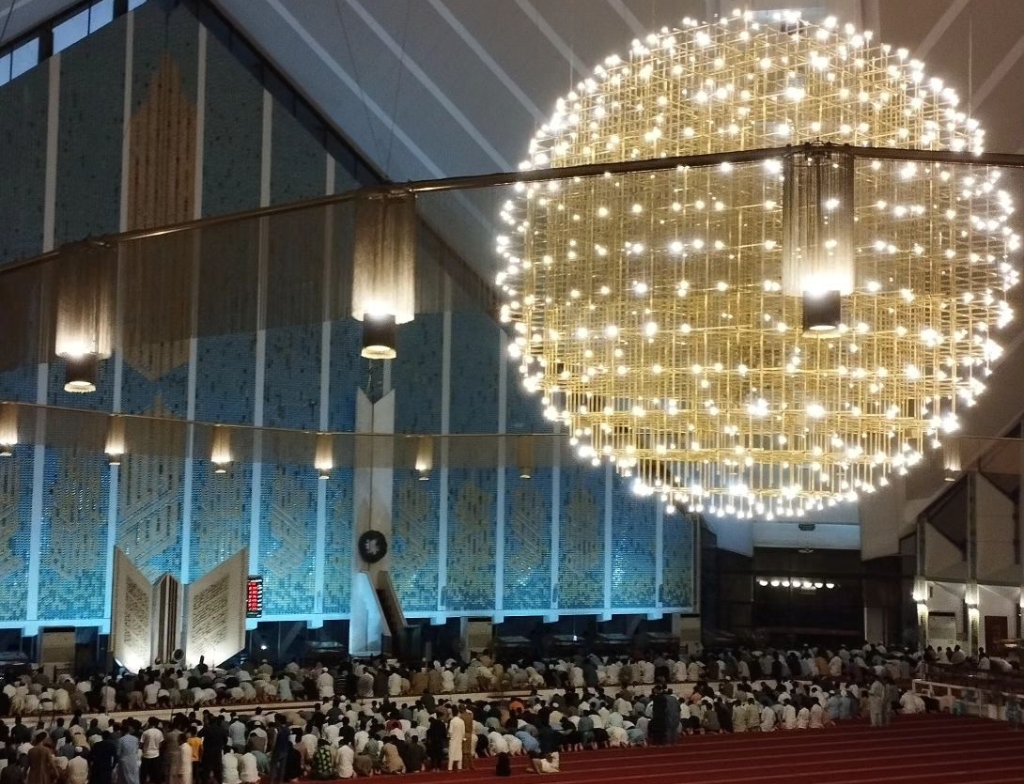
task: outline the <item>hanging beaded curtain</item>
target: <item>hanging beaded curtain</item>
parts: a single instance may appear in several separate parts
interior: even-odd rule
[[[352,314],[359,321],[368,316],[394,316],[396,325],[413,320],[415,313],[416,200],[412,194],[384,195],[375,194],[358,199],[356,206],[356,224],[353,269]]]
[[[112,351],[115,320],[117,264],[116,245],[87,241],[64,249],[56,263],[55,274],[57,289],[55,354],[69,358],[92,356],[100,359],[108,358]]]
[[[18,426],[18,411],[16,406],[12,404],[0,404],[0,447],[13,447],[19,443]]]

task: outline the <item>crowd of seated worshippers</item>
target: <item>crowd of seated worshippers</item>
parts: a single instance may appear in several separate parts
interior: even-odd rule
[[[644,678],[643,662],[621,665],[618,684],[575,687],[571,681],[577,663],[561,670],[569,684],[550,693],[531,688],[526,695],[483,699],[458,699],[425,687],[415,698],[350,699],[333,693],[309,708],[281,704],[247,709],[212,706],[173,711],[163,719],[145,714],[146,707],[131,717],[112,717],[102,704],[96,713],[77,712],[69,719],[51,716],[0,724],[0,784],[114,784],[209,784],[271,784],[302,779],[332,780],[385,773],[475,767],[481,759],[494,758],[500,767],[517,757],[529,757],[528,772],[555,773],[562,764],[560,754],[588,749],[671,745],[700,734],[822,730],[862,716],[887,724],[894,713],[917,713],[927,709],[923,700],[909,691],[902,692],[884,666],[867,673],[867,679],[815,674],[807,679],[782,678],[754,681],[745,676],[722,675],[716,683],[703,676],[683,687],[660,678],[647,690],[621,678],[622,666],[634,667]],[[315,680],[332,673],[321,668]],[[143,675],[159,681],[159,671]],[[563,666],[555,661],[544,668]]]
[[[18,677],[0,680],[0,716],[125,711],[302,702],[328,700],[340,694],[349,700],[420,695],[427,691],[435,695],[559,688],[589,689],[668,683],[770,678],[774,680],[824,678],[866,684],[876,673],[902,683],[917,675],[928,662],[940,662],[947,652],[905,650],[866,645],[862,648],[722,649],[675,657],[655,655],[628,657],[583,655],[558,659],[497,659],[486,651],[463,663],[454,660],[402,662],[385,659],[347,661],[336,667],[301,667],[296,661],[277,668],[266,661],[250,662],[231,668],[211,668],[201,661],[191,668],[166,667],[133,673],[62,675],[52,679],[42,670]],[[1015,665],[982,653],[974,663],[957,651],[948,651],[952,660],[995,670]]]

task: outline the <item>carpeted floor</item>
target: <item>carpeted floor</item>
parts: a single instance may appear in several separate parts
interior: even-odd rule
[[[678,746],[591,751],[562,754],[562,773],[537,778],[538,782],[552,779],[575,784],[630,782],[637,784],[773,784],[863,784],[870,782],[901,784],[1024,784],[1024,732],[1010,730],[1006,723],[945,715],[897,717],[891,727],[878,730],[860,722],[829,730],[686,737]],[[495,781],[494,759],[476,759],[477,770],[418,774],[414,778],[418,784],[449,782],[465,783]],[[513,759],[513,778],[526,777],[527,759]]]

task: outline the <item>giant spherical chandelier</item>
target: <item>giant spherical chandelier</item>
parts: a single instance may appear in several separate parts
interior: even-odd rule
[[[497,244],[506,267],[497,279],[507,298],[503,316],[515,323],[510,352],[517,358],[526,388],[540,393],[547,417],[565,424],[583,459],[613,461],[638,491],[699,512],[741,516],[796,516],[871,492],[919,460],[924,449],[958,427],[958,413],[983,391],[990,364],[1002,351],[994,336],[1014,315],[1004,296],[1020,279],[1014,264],[1021,241],[1008,222],[1014,208],[995,168],[964,164],[866,159],[844,153],[844,146],[979,152],[984,134],[959,106],[956,94],[902,50],[874,44],[871,35],[829,20],[817,27],[790,13],[765,26],[746,13],[710,25],[691,21],[635,42],[627,58],[610,57],[564,99],[531,144],[526,170],[792,146],[793,154],[755,162],[522,183],[501,213],[506,227]]]

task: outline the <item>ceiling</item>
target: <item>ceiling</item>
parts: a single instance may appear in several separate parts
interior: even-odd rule
[[[610,53],[626,51],[632,39],[686,17],[705,18],[738,5],[770,10],[784,5],[778,0],[742,3],[711,0],[272,0],[215,0],[215,4],[245,30],[322,111],[395,181],[513,169],[523,159],[531,134],[549,116],[555,101]],[[878,31],[882,40],[907,48],[930,64],[929,70],[957,87],[965,99],[973,92],[973,107],[988,129],[989,150],[1013,153],[1024,146],[1024,3],[1019,0],[796,0],[810,15],[828,13]]]
[[[627,51],[632,40],[688,16],[704,20],[739,5],[763,12],[784,7],[784,0],[478,0],[212,0],[360,150],[394,181],[514,170],[525,157],[528,141],[553,110],[555,102],[609,54]],[[908,49],[930,65],[929,71],[955,86],[985,124],[989,151],[1024,152],[1024,2],[1020,0],[795,0],[811,18],[831,15],[879,33],[879,39]],[[492,250],[493,220],[508,192],[491,192],[421,197],[421,210],[486,280],[493,280],[498,260]]]

